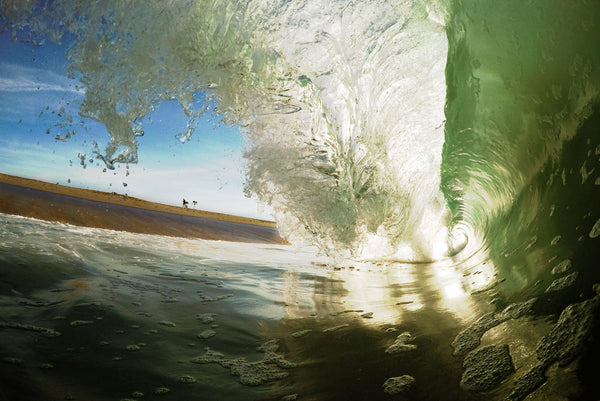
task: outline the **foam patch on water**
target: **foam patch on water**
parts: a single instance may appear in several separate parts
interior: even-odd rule
[[[386,380],[383,385],[383,389],[386,394],[390,395],[394,395],[402,393],[407,391],[413,386],[416,381],[412,376],[408,375],[404,375],[396,377],[392,377]]]
[[[557,275],[562,274],[568,271],[572,268],[572,263],[570,259],[566,259],[561,262],[554,267],[551,271],[553,275]]]
[[[595,223],[591,230],[590,229],[589,236],[591,238],[596,238],[600,236],[600,219],[598,219]]]
[[[311,332],[313,331],[310,329],[304,329],[306,330],[302,330],[295,332],[294,332],[290,335],[295,338],[299,338],[305,336]]]
[[[533,306],[538,299],[533,298],[528,301],[509,305],[502,311],[498,313],[489,313],[482,316],[468,327],[460,332],[455,338],[451,344],[454,349],[454,355],[464,355],[478,347],[480,345],[482,336],[489,330],[508,320],[515,319],[531,314]]]
[[[0,322],[0,328],[9,328],[30,331],[37,332],[42,334],[48,337],[57,337],[61,335],[61,333],[55,330],[48,328],[14,322]]]
[[[460,385],[464,390],[481,391],[487,391],[496,387],[510,374],[514,371],[514,368],[510,354],[508,345],[505,344],[501,345],[494,345],[481,348],[468,354],[464,361],[463,366],[465,370],[461,379]]]
[[[334,326],[324,329],[323,328],[323,333],[328,333],[340,330],[346,328],[350,326],[349,324],[339,324],[341,325]]]
[[[271,340],[258,347],[257,350],[266,354],[261,361],[249,362],[244,358],[227,359],[223,353],[206,348],[205,353],[193,359],[192,362],[202,364],[215,363],[220,365],[225,368],[230,370],[231,374],[239,377],[240,383],[250,386],[255,386],[269,382],[283,379],[289,376],[287,370],[297,365],[289,361],[285,360],[284,356],[275,352],[279,347],[277,340]]]
[[[600,304],[600,299],[597,295],[597,297],[575,304],[570,305],[563,310],[556,324],[551,331],[540,342],[536,351],[540,360],[547,365],[559,360],[561,367],[573,361],[583,351],[590,340],[590,336],[597,318],[597,314]]]
[[[385,351],[388,354],[392,354],[414,350],[418,347],[413,344],[407,344],[414,340],[412,336],[409,332],[404,332],[397,337],[393,344],[388,347]]]
[[[548,293],[560,291],[572,286],[573,286],[576,281],[578,276],[578,272],[574,272],[566,276],[559,278],[553,281],[548,287],[545,292]]]
[[[211,329],[207,329],[198,334],[197,337],[201,339],[208,339],[215,336],[216,334],[216,332],[215,331]]]

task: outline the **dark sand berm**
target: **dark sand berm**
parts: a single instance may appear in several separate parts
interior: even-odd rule
[[[0,213],[11,214],[88,227],[102,228],[129,232],[215,240],[263,243],[287,243],[279,235],[274,222],[231,215],[155,203],[124,195],[64,186],[0,173]]]

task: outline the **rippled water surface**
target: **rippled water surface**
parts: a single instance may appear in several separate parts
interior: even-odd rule
[[[416,382],[399,396],[414,400],[471,400],[505,399],[516,379],[539,362],[534,353],[539,340],[552,329],[557,317],[531,309],[505,319],[499,313],[507,305],[497,284],[498,274],[489,260],[470,260],[457,264],[448,259],[433,263],[411,264],[390,261],[328,263],[309,248],[192,240],[74,227],[2,214],[0,248],[0,317],[1,395],[8,400],[54,399],[105,400],[134,399],[144,393],[144,399],[235,400],[249,399],[354,400],[390,399],[383,385],[390,378],[410,375]],[[464,353],[456,353],[457,334],[491,311],[498,321],[481,331],[481,347],[508,343],[515,370],[491,393],[461,389]],[[569,365],[549,378],[537,399],[557,399],[566,392],[581,393],[583,388],[575,366]],[[539,310],[557,301],[546,297]],[[568,380],[569,388],[560,388],[560,380]],[[542,398],[549,392],[557,398]]]

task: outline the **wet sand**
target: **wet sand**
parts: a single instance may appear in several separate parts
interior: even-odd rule
[[[155,203],[124,195],[69,187],[4,174],[0,174],[0,213],[12,214],[21,216],[82,226],[140,233],[215,240],[263,243],[286,243],[279,235],[274,222]]]

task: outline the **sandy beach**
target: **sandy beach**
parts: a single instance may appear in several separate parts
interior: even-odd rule
[[[0,173],[0,213],[11,214],[76,225],[141,233],[215,240],[267,243],[286,243],[279,235],[274,222],[231,215],[155,203],[124,195],[69,187]]]

